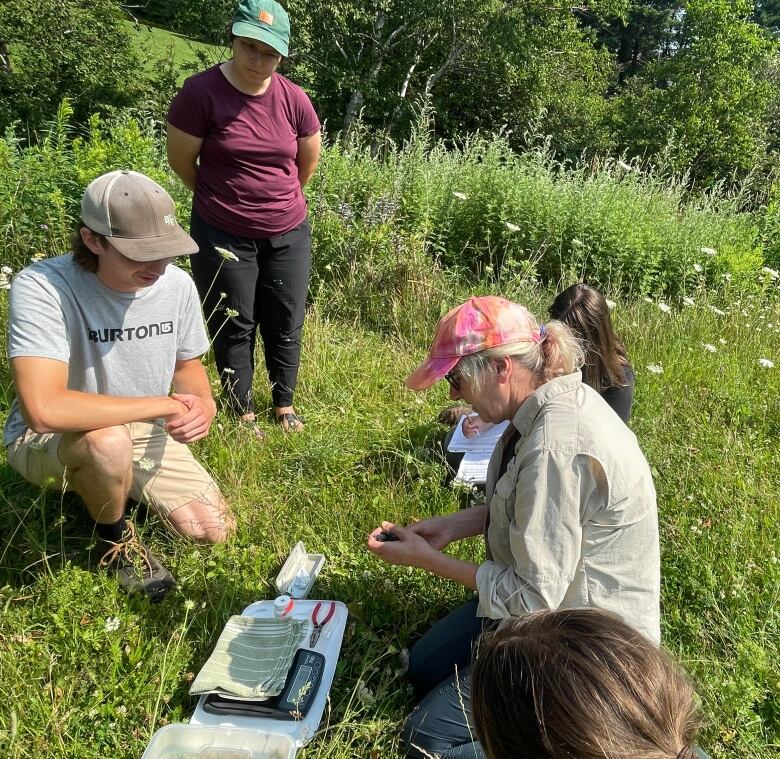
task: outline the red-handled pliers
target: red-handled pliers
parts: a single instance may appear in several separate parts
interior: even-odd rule
[[[318,601],[312,613],[311,619],[313,624],[313,629],[310,636],[309,645],[312,649],[316,644],[320,636],[322,629],[326,626],[333,616],[335,612],[335,602],[331,600],[328,612],[324,619],[320,623],[318,620],[318,613],[322,604]]]

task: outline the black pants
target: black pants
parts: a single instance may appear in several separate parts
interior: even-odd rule
[[[190,234],[201,249],[191,260],[193,276],[201,299],[222,385],[232,409],[240,416],[253,411],[252,381],[254,373],[254,351],[258,329],[262,340],[274,407],[291,406],[300,362],[301,333],[304,320],[311,261],[311,227],[307,220],[285,234],[266,239],[255,239],[237,236],[209,225],[193,209]],[[237,257],[238,261],[222,257],[215,247],[223,248]]]
[[[407,757],[419,759],[433,755],[445,759],[484,759],[485,755],[476,737],[470,707],[471,664],[474,646],[483,631],[495,626],[495,621],[476,616],[477,604],[476,599],[461,606],[434,625],[410,651],[409,677],[417,694],[422,699],[405,723],[401,739]]]

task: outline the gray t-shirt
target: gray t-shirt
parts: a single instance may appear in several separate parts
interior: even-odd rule
[[[124,397],[163,396],[169,393],[177,360],[187,360],[204,354],[209,346],[196,290],[191,278],[182,270],[171,264],[153,285],[133,293],[120,292],[104,286],[95,274],[85,271],[69,254],[34,263],[14,277],[11,290],[8,341],[9,360],[18,357],[39,357],[58,360],[68,364],[68,389]],[[26,432],[27,428],[15,398],[2,437],[7,446]]]

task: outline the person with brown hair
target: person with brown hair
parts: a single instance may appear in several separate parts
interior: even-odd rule
[[[585,352],[585,361],[582,368],[583,381],[599,393],[624,422],[629,423],[633,399],[634,374],[627,357],[626,349],[614,330],[607,301],[600,291],[584,283],[577,283],[567,288],[557,295],[549,309],[549,316],[566,324],[582,342]]]
[[[653,641],[660,640],[660,563],[656,500],[650,469],[634,435],[592,388],[583,382],[579,368],[585,359],[579,342],[567,327],[557,320],[541,325],[526,308],[496,296],[473,297],[441,318],[427,359],[406,380],[408,388],[422,390],[446,378],[452,400],[465,399],[486,422],[510,421],[489,460],[485,504],[401,527],[385,521],[368,536],[368,549],[389,563],[417,567],[476,590],[477,596],[434,625],[411,650],[409,676],[421,701],[407,722],[402,738],[408,756],[470,756],[457,750],[473,741],[463,710],[469,706],[467,684],[473,644],[487,625],[542,609],[594,607],[612,611]],[[479,535],[485,536],[486,559],[477,565],[442,552],[452,542]]]
[[[481,640],[472,673],[471,698],[474,726],[482,751],[474,744],[472,756],[484,753],[488,759],[570,759],[707,759],[693,744],[701,720],[693,688],[683,671],[659,648],[618,617],[598,609],[567,609],[555,611],[542,611],[520,617]]]

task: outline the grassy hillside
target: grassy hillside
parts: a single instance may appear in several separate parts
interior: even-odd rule
[[[212,64],[225,59],[227,52],[225,48],[193,40],[184,36],[140,22],[136,24],[128,20],[127,24],[131,31],[136,45],[149,71],[155,71],[161,64],[165,65],[171,62],[179,69],[178,84],[182,83],[187,76],[204,68],[204,62]]]

